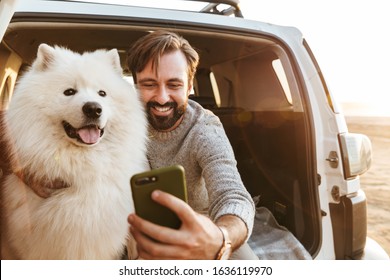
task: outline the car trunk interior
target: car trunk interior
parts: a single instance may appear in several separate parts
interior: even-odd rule
[[[258,35],[256,38],[235,33],[226,34],[219,32],[189,28],[181,30],[176,27],[175,31],[183,35],[200,54],[200,63],[196,78],[194,94],[189,97],[215,113],[221,119],[236,156],[238,168],[245,186],[253,196],[260,196],[259,205],[270,209],[280,224],[286,226],[301,242],[312,255],[316,253],[320,240],[320,220],[317,195],[316,173],[311,157],[310,129],[302,95],[297,89],[296,73],[292,71],[292,66],[285,62],[289,53],[279,46],[277,40]],[[119,51],[125,76],[130,74],[126,70],[126,51],[134,41],[148,32],[162,26],[136,26],[129,24],[113,25],[109,23],[91,23],[86,21],[85,23],[71,24],[64,22],[46,22],[40,23],[16,21],[9,28],[0,47],[1,66],[20,74],[35,58],[37,49],[40,43],[64,46],[78,52],[94,50],[100,48],[110,49],[115,48]],[[281,61],[291,92],[287,93],[283,81],[277,74],[275,61]],[[12,92],[14,81],[6,86],[7,72],[1,69],[2,95],[6,90]],[[4,99],[1,105],[6,108]]]

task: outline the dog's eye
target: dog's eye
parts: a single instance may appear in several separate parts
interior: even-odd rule
[[[65,96],[69,96],[74,95],[77,93],[77,90],[70,88],[68,89],[63,92]]]
[[[105,97],[106,96],[106,92],[102,90],[99,90],[98,93],[101,97]]]

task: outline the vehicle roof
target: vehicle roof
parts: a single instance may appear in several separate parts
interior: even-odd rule
[[[295,28],[275,25],[237,17],[215,15],[208,12],[189,10],[173,10],[169,4],[173,1],[159,1],[159,5],[152,6],[147,4],[156,1],[142,1],[142,6],[137,5],[141,1],[127,0],[123,1],[119,0],[108,1],[102,0],[29,0],[18,0],[15,12],[19,14],[23,13],[27,15],[32,13],[49,14],[57,16],[59,20],[69,14],[73,17],[90,17],[97,16],[109,18],[114,16],[116,17],[131,18],[134,20],[146,21],[150,22],[154,21],[167,22],[177,22],[183,25],[189,25],[206,26],[210,28],[215,27],[220,29],[256,31],[267,32],[274,35],[292,34],[301,36],[299,31]],[[205,2],[233,2],[238,4],[240,2],[236,0],[211,0]],[[175,2],[180,2],[187,3],[196,1],[180,0],[175,0]]]
[[[228,16],[233,15],[237,17],[243,17],[242,12],[240,8],[240,0],[166,0],[162,1],[158,0],[112,0],[108,1],[102,0],[69,0],[67,1],[80,2],[105,3],[109,2],[109,4],[117,4],[127,6],[151,7],[155,8],[177,10],[188,11],[192,11],[202,13],[208,13],[215,14],[224,15]]]
[[[200,12],[174,10],[103,3],[94,3],[101,0],[68,1],[28,0],[19,0],[15,10],[15,14],[4,37],[6,44],[14,49],[26,61],[30,61],[35,56],[37,44],[41,42],[64,45],[75,50],[91,50],[97,47],[106,48],[117,48],[122,56],[129,43],[144,35],[149,31],[160,28],[174,30],[179,33],[183,33],[188,40],[204,50],[202,62],[207,65],[230,56],[228,52],[234,49],[242,51],[242,42],[267,37],[263,45],[272,44],[272,40],[284,41],[302,39],[301,33],[295,28],[285,27],[229,16],[224,16]],[[234,43],[230,41],[229,50],[223,47],[225,43],[224,39],[230,36],[241,36],[241,42]],[[209,54],[207,52],[209,43],[220,50]],[[257,51],[252,48],[245,51]],[[202,31],[205,36],[199,36]],[[98,37],[95,31],[99,33]]]

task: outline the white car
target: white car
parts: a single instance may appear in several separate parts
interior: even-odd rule
[[[36,56],[38,46],[42,43],[65,46],[76,51],[94,50],[99,48],[118,49],[125,69],[126,51],[134,41],[152,30],[166,29],[178,32],[190,42],[200,53],[200,64],[197,72],[194,93],[191,98],[219,116],[233,147],[242,179],[247,189],[254,197],[260,195],[258,206],[266,207],[281,225],[286,227],[304,247],[313,259],[387,259],[387,254],[377,243],[367,237],[367,219],[365,194],[360,188],[359,176],[369,168],[371,160],[371,141],[364,135],[349,133],[346,123],[334,96],[330,93],[314,56],[299,30],[289,27],[285,27],[243,19],[237,0],[201,1],[201,9],[192,11],[181,9],[132,6],[125,4],[107,4],[90,1],[1,0],[0,5],[0,108],[6,110],[18,77]],[[7,168],[3,161],[2,168]]]

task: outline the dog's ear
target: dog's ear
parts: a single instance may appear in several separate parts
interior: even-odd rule
[[[109,56],[111,63],[116,71],[120,74],[121,74],[121,76],[123,71],[120,63],[120,58],[117,49],[111,49],[111,50],[106,53],[109,55]]]
[[[55,58],[54,52],[55,52],[54,48],[46,44],[43,43],[39,45],[37,53],[37,58],[32,67],[38,70],[43,71],[48,68],[50,64],[54,61],[54,56]]]

